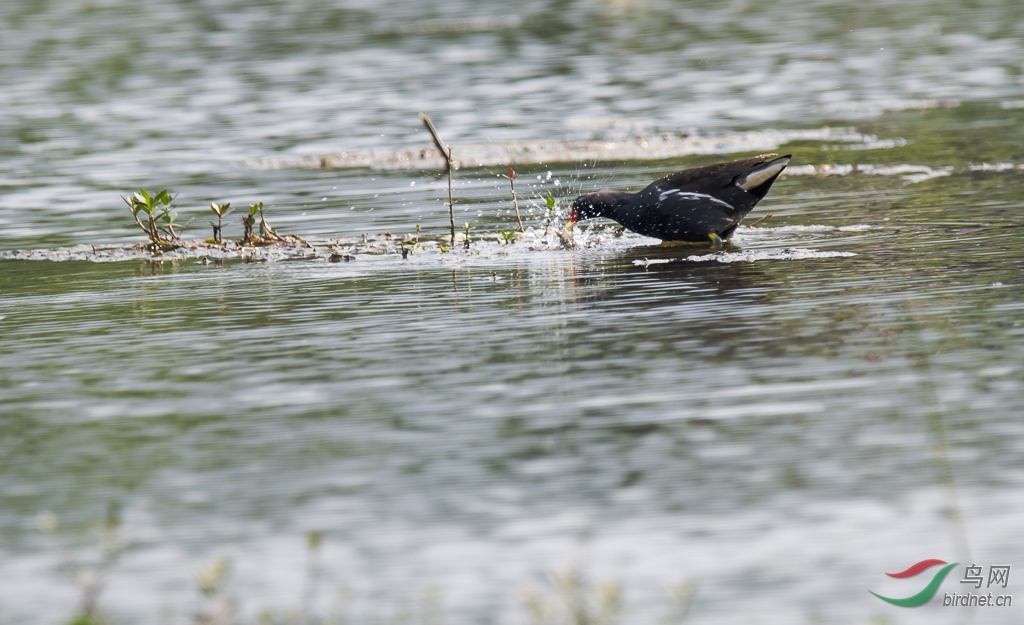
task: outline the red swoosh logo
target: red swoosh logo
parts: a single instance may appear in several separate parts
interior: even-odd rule
[[[919,562],[911,566],[907,569],[898,573],[886,573],[886,575],[895,578],[907,578],[912,577],[931,567],[938,565],[943,565],[947,564],[946,562],[938,559],[928,559]]]

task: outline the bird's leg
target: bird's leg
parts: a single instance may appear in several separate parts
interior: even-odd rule
[[[711,246],[715,249],[721,249],[723,246],[723,241],[719,235],[715,233],[710,233],[708,236],[711,242]]]

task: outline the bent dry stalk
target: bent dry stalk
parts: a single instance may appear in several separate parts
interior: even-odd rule
[[[773,213],[769,213],[754,221],[747,227],[753,227],[759,224],[764,221],[773,217]]]
[[[446,161],[448,184],[448,203],[450,222],[450,242],[449,249],[454,247],[455,243],[455,233],[454,214],[452,188],[453,167],[452,152],[451,147],[443,142],[429,117],[425,114],[421,112],[419,116],[430,133],[436,147]]]

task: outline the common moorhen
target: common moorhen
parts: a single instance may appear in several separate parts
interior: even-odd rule
[[[716,246],[731,237],[741,221],[768,192],[773,183],[790,161],[791,155],[766,154],[750,158],[684,170],[657,180],[638,193],[605,190],[580,196],[574,200],[567,228],[581,220],[599,217],[608,218],[637,233],[667,241],[711,242]]]

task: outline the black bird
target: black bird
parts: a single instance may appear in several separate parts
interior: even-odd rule
[[[574,200],[567,228],[581,220],[599,217],[608,218],[637,233],[666,241],[711,242],[717,246],[731,237],[741,221],[767,193],[776,179],[790,161],[791,155],[766,154],[751,158],[684,170],[657,180],[638,193],[605,190],[580,196]]]

